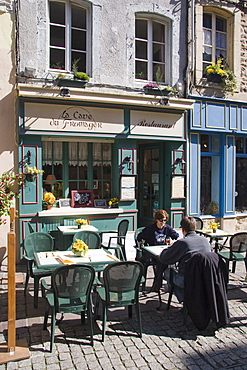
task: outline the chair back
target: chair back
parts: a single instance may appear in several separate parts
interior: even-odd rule
[[[247,232],[238,232],[240,233],[235,233],[230,239],[230,255],[234,252],[246,252],[247,248]]]
[[[27,257],[27,259],[33,260],[33,255],[35,252],[52,251],[54,247],[54,241],[50,234],[49,234],[45,232],[33,232],[26,236],[24,240],[24,249],[25,257]]]
[[[201,218],[197,217],[192,217],[195,219],[196,223],[196,229],[198,230],[202,230],[203,228],[203,222]]]
[[[137,239],[138,235],[145,227],[141,227],[137,229],[136,230],[134,234],[135,246],[136,247],[138,247]]]
[[[131,299],[134,299],[137,303],[138,298],[140,283],[143,273],[143,267],[140,262],[132,261],[122,261],[107,266],[103,272],[103,276],[104,284],[106,292],[106,302],[110,303],[117,300],[117,301],[122,303],[126,298],[127,300],[126,293],[132,293]],[[114,294],[111,293],[118,293]]]
[[[95,272],[93,267],[88,265],[80,264],[74,265],[68,265],[57,268],[51,275],[51,286],[54,293],[54,301],[56,312],[68,312],[71,308],[71,312],[75,311],[76,306],[80,307],[80,306],[84,305],[83,309],[85,310],[89,304],[90,296],[95,276]]]
[[[97,233],[93,231],[85,230],[81,230],[74,234],[73,241],[74,242],[78,239],[82,240],[84,242],[88,245],[90,249],[99,249],[101,246],[101,242],[100,235]]]
[[[29,232],[31,233],[35,232],[30,222],[26,223],[28,224]]]
[[[128,230],[129,224],[129,220],[123,220],[119,223],[118,228],[118,236],[126,236]]]

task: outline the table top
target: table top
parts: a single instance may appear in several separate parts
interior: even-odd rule
[[[203,235],[208,236],[211,238],[228,237],[233,235],[233,233],[229,232],[219,229],[215,230],[217,231],[215,232],[214,233],[212,229],[197,229],[196,232]]]
[[[163,250],[168,248],[170,246],[168,245],[156,245],[154,246],[141,246],[141,248],[150,254],[154,257],[156,257],[156,258],[160,256],[160,255]]]
[[[107,251],[103,249],[89,249],[85,257],[78,257],[74,255],[72,251],[55,251],[51,252],[51,251],[44,252],[34,253],[34,259],[35,263],[38,268],[47,269],[51,270],[63,265],[67,265],[81,263],[91,265],[98,271],[103,271],[106,265],[117,262],[119,262],[119,259],[112,255]]]
[[[73,235],[77,232],[85,230],[86,231],[91,231],[98,232],[99,230],[95,227],[92,225],[82,225],[81,228],[79,228],[76,226],[58,226],[58,230],[64,235]]]

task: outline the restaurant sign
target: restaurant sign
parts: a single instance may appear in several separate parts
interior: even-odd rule
[[[159,136],[165,136],[180,137],[182,138],[184,134],[184,116],[180,114],[162,113],[157,113],[142,111],[131,111],[131,118],[130,120],[131,124],[130,129],[131,135],[136,135]]]
[[[25,103],[25,111],[24,126],[25,130],[33,130],[69,132],[107,133],[114,133],[119,134],[124,132],[124,113],[123,109],[113,109],[97,108],[74,106],[43,104]]]

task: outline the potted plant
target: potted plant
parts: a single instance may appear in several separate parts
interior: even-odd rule
[[[109,208],[118,208],[119,199],[115,197],[111,198],[109,202],[108,201]]]
[[[84,257],[88,251],[89,248],[87,244],[80,239],[76,239],[76,240],[72,245],[72,251],[75,255],[76,256],[80,257]]]
[[[43,174],[44,171],[43,170],[39,170],[34,166],[35,167],[30,167],[27,165],[26,164],[24,171],[24,176],[26,181],[30,182],[34,182],[36,180],[37,174]]]
[[[78,227],[78,229],[81,228],[82,225],[88,225],[88,221],[85,219],[76,219],[75,222]]]
[[[0,177],[0,225],[6,224],[7,220],[6,217],[10,215],[10,208],[12,207],[12,203],[13,199],[18,198],[19,198],[19,194],[18,192],[14,192],[13,187],[16,183],[19,185],[21,185],[23,181],[23,175],[22,173],[18,174],[10,173],[3,173]],[[18,213],[16,210],[16,215],[17,217]]]
[[[90,80],[89,76],[84,72],[80,72],[78,69],[78,63],[80,59],[76,59],[72,64],[72,71],[73,75],[68,75],[61,73],[58,74],[57,79],[57,84],[58,86],[75,87],[81,87],[79,88],[85,87],[86,83]]]
[[[226,93],[230,93],[233,95],[236,88],[236,77],[232,71],[228,69],[227,70],[225,66],[223,63],[223,59],[219,59],[216,64],[212,62],[212,63],[206,67],[205,72],[207,77],[207,81],[217,83],[222,83],[224,92]]]
[[[43,204],[47,210],[51,209],[55,203],[56,201],[56,199],[54,195],[50,192],[45,192],[43,196]]]

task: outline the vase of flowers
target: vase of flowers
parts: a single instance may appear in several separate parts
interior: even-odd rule
[[[219,226],[220,225],[216,222],[210,222],[210,228],[212,229],[213,233],[216,233],[217,230]]]
[[[26,164],[24,172],[25,180],[29,182],[34,182],[36,180],[37,174],[43,174],[44,171],[42,170],[37,169],[34,165],[34,167],[30,167],[27,165]]]
[[[75,256],[81,257],[85,257],[86,253],[87,253],[89,248],[87,244],[80,239],[76,239],[76,240],[72,245],[72,252],[73,252]]]
[[[46,210],[47,208],[47,210],[51,209],[56,201],[56,199],[54,195],[50,192],[45,192],[43,196],[43,204]]]
[[[118,198],[114,197],[115,198],[111,198],[109,202],[108,201],[109,208],[118,208],[119,200]]]
[[[14,198],[19,198],[19,192],[14,192],[13,188],[16,184],[21,185],[23,182],[23,174],[21,173],[17,174],[11,173],[3,173],[0,177],[0,225],[6,224],[7,220],[6,217],[10,215],[10,209],[13,205],[12,203]],[[16,210],[16,218],[18,214]]]
[[[79,229],[80,229],[82,225],[88,225],[88,223],[87,219],[76,219],[75,222],[78,228]]]

